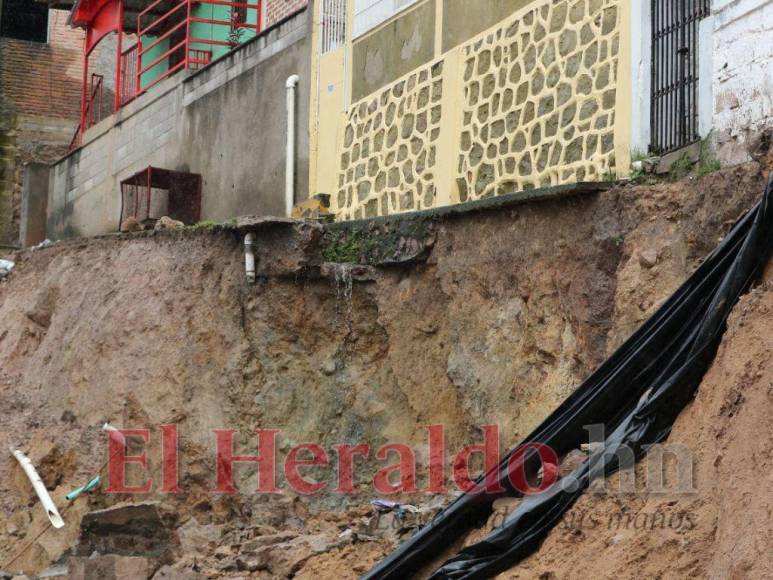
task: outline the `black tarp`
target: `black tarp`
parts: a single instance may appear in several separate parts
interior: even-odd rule
[[[527,496],[510,516],[483,541],[467,547],[432,574],[433,579],[489,578],[510,568],[537,549],[543,539],[595,478],[607,476],[620,468],[617,451],[627,445],[638,460],[653,445],[666,439],[677,416],[693,397],[716,352],[729,315],[741,295],[762,272],[773,251],[773,175],[761,200],[735,224],[731,231],[685,283],[629,339],[561,404],[525,441],[550,445],[560,456],[588,441],[584,426],[603,424],[608,435],[603,446],[575,471],[540,494]],[[469,530],[470,524],[489,513],[492,501],[501,495],[480,491],[464,494],[363,577],[367,579],[409,579]],[[506,454],[496,469],[477,480],[495,477],[509,492],[503,495],[516,495],[509,481],[508,464],[515,448]],[[525,454],[520,463],[534,461],[537,454]]]

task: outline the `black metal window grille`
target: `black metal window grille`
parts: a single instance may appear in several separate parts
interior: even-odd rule
[[[0,16],[0,36],[42,43],[46,43],[48,39],[48,4],[31,0],[1,0],[0,5],[2,9]]]
[[[660,155],[682,148],[700,139],[698,124],[699,22],[711,13],[711,0],[652,0],[652,82],[651,105],[651,152]]]

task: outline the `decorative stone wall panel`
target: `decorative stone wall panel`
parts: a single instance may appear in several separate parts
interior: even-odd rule
[[[352,106],[345,132],[338,176],[337,210],[339,219],[356,219],[434,207],[436,202],[437,147],[442,113],[443,65],[441,61],[419,70],[376,94]]]
[[[485,37],[464,47],[464,108],[457,182],[460,201],[483,198],[504,193],[565,183],[598,180],[613,170],[617,63],[619,46],[618,0],[552,0],[519,15]]]

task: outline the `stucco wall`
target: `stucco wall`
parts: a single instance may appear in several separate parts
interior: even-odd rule
[[[296,186],[297,200],[306,199],[308,190],[308,161],[309,45],[305,38],[297,37],[306,34],[305,29],[295,30],[296,40],[242,74],[234,72],[226,85],[207,92],[207,77],[203,75],[185,84],[187,89],[180,118],[184,138],[180,140],[179,159],[194,172],[203,174],[205,194],[202,209],[204,219],[223,220],[242,214],[284,215],[286,110],[285,103],[285,82],[290,75],[299,74],[301,78],[298,94]]]
[[[758,138],[765,129],[773,127],[773,0],[715,0],[713,4],[714,16],[713,44],[714,48],[713,61],[714,128],[721,158],[726,164],[748,160],[750,150],[754,149]]]
[[[459,45],[505,19],[516,11],[521,9],[532,2],[532,0],[477,0],[473,2],[466,0],[443,0],[443,15],[442,48],[445,52]]]
[[[417,0],[350,0],[354,2],[353,31],[352,37],[356,38],[374,29],[384,22],[390,19],[396,14],[419,1]]]
[[[302,78],[298,93],[297,127],[299,131],[296,199],[307,198],[309,70],[309,13],[304,11],[204,69],[188,77],[176,75],[160,83],[147,93],[87,132],[84,146],[52,166],[49,183],[48,234],[52,239],[80,235],[95,235],[117,230],[119,225],[120,203],[119,182],[149,165],[203,174],[202,219],[221,220],[244,214],[284,214],[285,79],[293,73]]]
[[[354,42],[352,59],[353,65],[352,98],[356,101],[430,61],[434,57],[435,43],[435,30],[436,0],[427,0],[370,34]]]

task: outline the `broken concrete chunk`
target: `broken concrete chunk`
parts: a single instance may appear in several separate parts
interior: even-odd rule
[[[292,218],[302,220],[315,220],[327,222],[332,221],[336,215],[330,212],[330,194],[317,194],[308,199],[298,203],[292,208]]]
[[[167,216],[163,216],[155,223],[154,230],[158,231],[179,229],[183,228],[185,224],[181,221],[175,220]]]
[[[161,519],[158,508],[158,502],[144,502],[133,504],[121,504],[105,509],[87,513],[81,523],[81,539],[78,549],[78,554],[84,556],[97,552],[103,554],[113,554],[125,556],[141,556],[153,558],[160,557],[169,550],[170,532]]]
[[[70,580],[91,580],[97,578],[101,580],[135,580],[148,578],[150,570],[147,559],[140,557],[127,557],[112,555],[101,556],[97,555],[88,558],[82,557],[70,558],[68,570]]]

